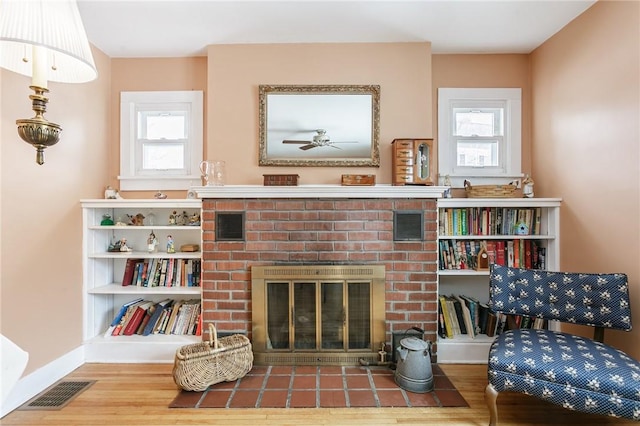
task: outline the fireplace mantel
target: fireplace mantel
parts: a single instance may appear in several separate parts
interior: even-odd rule
[[[397,198],[412,198],[416,199],[441,198],[448,187],[438,186],[401,186],[385,185],[363,186],[348,186],[326,184],[320,185],[278,186],[248,185],[200,186],[191,188],[196,192],[198,198],[208,199],[261,198],[372,198],[382,198],[386,199]]]

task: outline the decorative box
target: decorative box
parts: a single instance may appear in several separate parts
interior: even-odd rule
[[[289,174],[264,174],[264,186],[298,186],[298,181],[299,175]]]
[[[180,246],[180,251],[183,252],[195,252],[199,251],[200,248],[198,244],[185,244]]]
[[[369,174],[365,175],[355,174],[343,174],[342,177],[341,184],[344,186],[371,186],[375,185],[375,181],[376,179],[375,175]]]

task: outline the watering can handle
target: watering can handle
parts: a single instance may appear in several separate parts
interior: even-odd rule
[[[427,348],[424,350],[423,355],[426,356],[431,356],[431,349],[432,343],[431,341],[427,341]]]
[[[396,351],[403,362],[404,360],[405,362],[408,353],[408,349],[404,348],[401,348],[399,345],[396,349]]]

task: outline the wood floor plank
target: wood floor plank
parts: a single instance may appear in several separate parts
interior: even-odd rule
[[[0,426],[152,426],[175,425],[266,426],[283,426],[340,425],[350,426],[405,425],[486,426],[488,422],[488,411],[484,402],[484,389],[487,382],[486,365],[441,365],[442,369],[469,404],[469,408],[356,408],[328,409],[324,408],[266,409],[169,409],[168,405],[178,393],[171,374],[172,364],[85,364],[69,375],[68,380],[96,380],[96,383],[59,411],[15,410],[0,420]],[[637,422],[600,416],[591,416],[570,411],[534,398],[521,395],[504,393],[498,397],[499,426],[557,425],[637,425]]]

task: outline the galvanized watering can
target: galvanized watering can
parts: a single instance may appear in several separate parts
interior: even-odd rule
[[[408,391],[418,393],[425,393],[433,390],[433,376],[431,362],[431,342],[422,340],[415,337],[406,337],[400,341],[400,345],[395,349],[398,360],[394,376],[395,382],[402,388]]]

